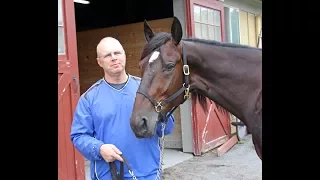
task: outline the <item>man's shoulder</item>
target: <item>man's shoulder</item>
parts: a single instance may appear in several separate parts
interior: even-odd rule
[[[141,78],[137,76],[131,75],[130,75],[132,79],[138,82],[139,84],[141,82]]]
[[[94,93],[98,87],[102,84],[103,80],[104,79],[100,79],[97,81],[86,90],[82,95],[87,101],[88,99],[92,93]]]

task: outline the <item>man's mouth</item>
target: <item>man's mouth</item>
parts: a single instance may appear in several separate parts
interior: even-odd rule
[[[121,64],[119,63],[115,64],[113,64],[112,67],[119,66]]]

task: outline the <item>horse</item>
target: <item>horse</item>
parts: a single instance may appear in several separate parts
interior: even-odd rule
[[[166,121],[167,115],[172,113],[174,109],[191,97],[193,103],[199,102],[206,114],[207,112],[206,97],[216,103],[218,108],[223,108],[237,117],[245,124],[252,135],[252,140],[257,154],[262,161],[262,49],[244,45],[193,38],[182,38],[182,29],[181,24],[178,18],[174,17],[171,27],[171,33],[164,32],[154,33],[146,20],[144,22],[144,34],[146,43],[142,52],[139,67],[142,73],[141,82],[137,91],[130,120],[130,125],[134,133],[137,138],[148,138],[153,136],[156,131],[156,125],[159,120]]]

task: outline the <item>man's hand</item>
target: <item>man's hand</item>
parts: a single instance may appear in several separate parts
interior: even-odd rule
[[[109,162],[113,162],[115,160],[123,161],[123,160],[120,155],[123,153],[116,147],[112,144],[103,144],[100,148],[100,153],[102,157],[103,157],[105,161]]]

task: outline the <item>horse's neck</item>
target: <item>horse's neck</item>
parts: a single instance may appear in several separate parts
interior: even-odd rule
[[[201,92],[209,98],[239,118],[244,119],[246,115],[252,111],[255,105],[256,99],[255,95],[258,95],[261,90],[261,86],[259,78],[261,78],[261,63],[253,60],[255,55],[259,59],[259,52],[254,53],[254,49],[249,52],[249,49],[239,48],[230,48],[207,45],[194,44],[192,43],[187,43],[187,47],[188,64],[190,65],[191,77],[190,81],[194,89]]]

